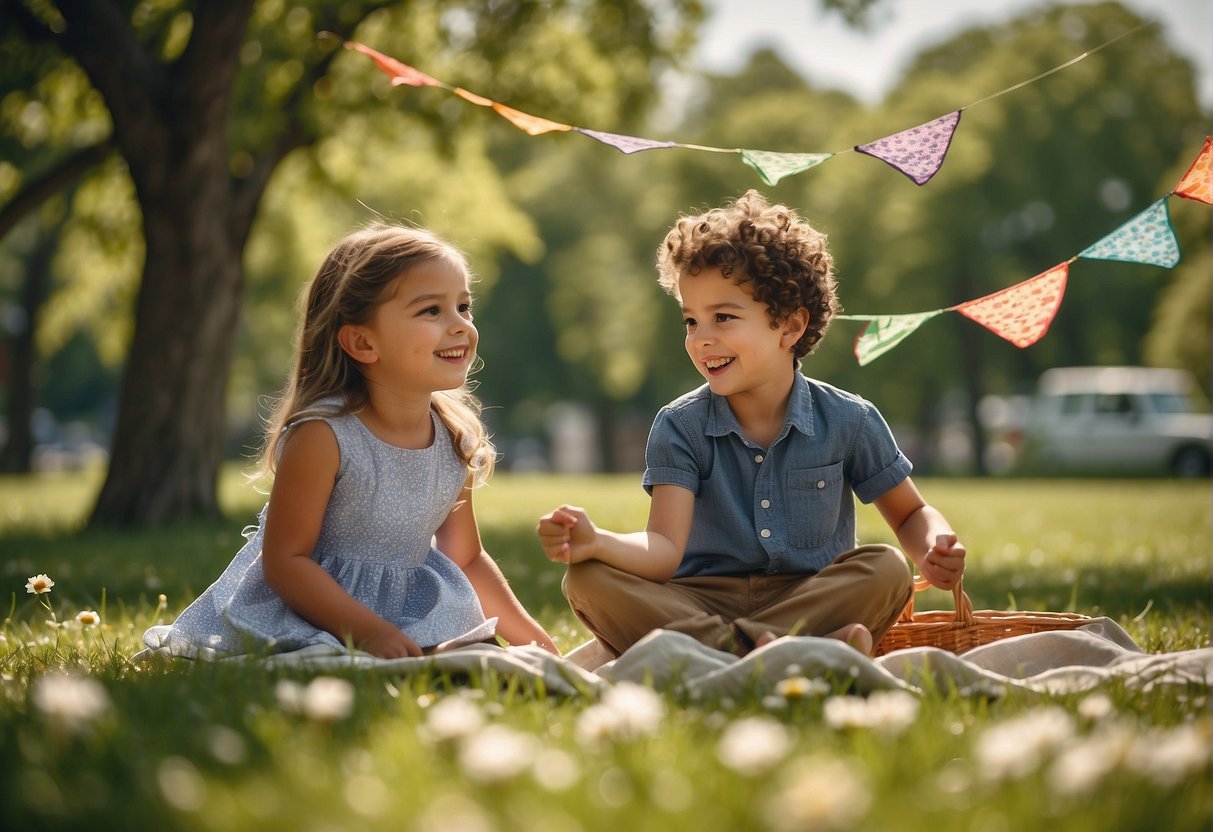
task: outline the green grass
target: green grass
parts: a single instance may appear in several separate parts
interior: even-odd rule
[[[227,522],[134,533],[80,532],[99,481],[97,473],[0,479],[0,567],[8,612],[0,634],[0,824],[9,829],[338,829],[735,830],[750,829],[1065,830],[1208,829],[1213,821],[1208,690],[1202,687],[1134,691],[1113,683],[1092,694],[1040,698],[1015,693],[994,702],[929,691],[910,722],[892,731],[839,727],[828,715],[830,695],[775,703],[760,696],[692,702],[673,690],[660,692],[661,719],[628,735],[589,743],[585,728],[608,705],[554,697],[493,675],[461,679],[431,673],[405,678],[382,672],[330,673],[353,684],[349,714],[329,720],[293,711],[282,697],[283,684],[308,685],[309,674],[239,663],[138,667],[129,662],[147,625],[170,619],[224,568],[263,501],[232,470],[220,489]],[[977,608],[1062,610],[1111,616],[1151,653],[1207,647],[1210,641],[1209,485],[1155,480],[1077,481],[923,480],[918,485],[955,525],[970,550],[966,587]],[[604,527],[640,528],[648,506],[636,476],[568,478],[500,475],[476,496],[482,536],[521,598],[567,650],[587,637],[559,596],[560,569],[544,560],[533,538],[536,517],[565,499],[586,506]],[[788,746],[746,774],[720,749],[721,738],[749,726],[782,726]],[[465,701],[486,726],[461,739],[436,737],[440,706]],[[893,541],[874,510],[860,509],[860,539]],[[80,684],[59,708],[44,699],[65,671]],[[999,770],[996,738],[1014,736],[1020,765]],[[40,572],[57,581],[51,594],[26,595],[25,579]],[[951,597],[932,589],[918,598],[919,608],[947,607]],[[97,609],[103,625],[84,630],[73,619],[81,609]],[[98,709],[73,723],[70,711],[91,701]]]

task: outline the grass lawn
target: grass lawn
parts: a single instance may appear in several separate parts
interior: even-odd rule
[[[0,636],[0,826],[7,829],[592,830],[896,829],[901,830],[1208,830],[1213,822],[1212,723],[1206,688],[1134,691],[1115,684],[1084,695],[1039,697],[1016,693],[992,702],[933,691],[920,698],[845,697],[845,680],[833,680],[829,694],[690,702],[675,691],[623,688],[600,702],[548,697],[506,678],[342,672],[320,677],[243,663],[137,667],[129,662],[147,625],[172,619],[228,562],[263,501],[232,470],[221,491],[228,522],[132,533],[80,531],[100,478],[96,473],[0,479],[0,572],[9,607]],[[1111,616],[1151,653],[1210,646],[1210,537],[1208,484],[1155,480],[921,480],[918,486],[954,523],[970,550],[966,586],[977,609],[1043,609]],[[635,476],[570,478],[500,475],[476,496],[482,536],[518,594],[567,651],[587,637],[559,596],[560,569],[542,558],[532,532],[538,515],[565,500],[583,504],[607,528],[641,528],[648,504]],[[860,512],[860,539],[893,541],[873,509]],[[26,579],[43,572],[56,582],[50,594],[26,594]],[[932,589],[917,600],[922,609],[949,606],[950,596]],[[868,709],[864,726],[844,717],[848,700]],[[84,609],[97,612],[101,624],[87,628],[75,618]]]

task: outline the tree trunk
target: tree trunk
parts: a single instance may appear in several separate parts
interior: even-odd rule
[[[255,207],[267,177],[257,177],[256,187],[239,187],[229,172],[227,135],[236,71],[253,0],[214,0],[197,5],[189,45],[177,61],[163,65],[137,40],[122,6],[110,0],[60,0],[58,5],[68,24],[60,42],[80,63],[105,99],[114,123],[114,140],[127,162],[143,214],[146,255],[137,304],[133,340],[123,378],[108,472],[89,525],[156,525],[184,519],[218,517],[217,477],[223,449],[226,387],[243,289],[242,252]]]
[[[179,519],[220,516],[215,486],[223,451],[226,389],[243,287],[242,240],[233,239],[228,220],[230,199],[216,184],[228,182],[225,148],[218,149],[223,165],[198,165],[197,176],[176,176],[160,190],[142,195],[147,256],[138,301],[134,336],[124,374],[108,473],[92,516],[91,525],[159,524]]]
[[[27,261],[27,269],[21,295],[22,328],[10,341],[11,373],[7,411],[8,433],[6,442],[0,453],[0,473],[10,474],[31,472],[35,438],[32,429],[32,416],[37,403],[37,362],[36,337],[38,317],[51,287],[51,265],[62,221],[51,229],[42,231]]]

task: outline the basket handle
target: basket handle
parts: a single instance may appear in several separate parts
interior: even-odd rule
[[[970,599],[963,589],[963,576],[954,586],[952,590],[955,607],[955,619],[954,626],[958,628],[970,626],[974,623],[974,614],[972,604]],[[913,578],[914,591],[898,619],[898,623],[905,623],[912,622],[914,611],[914,598],[916,594],[932,586],[925,577],[918,575]]]

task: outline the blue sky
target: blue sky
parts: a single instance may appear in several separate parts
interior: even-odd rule
[[[823,15],[816,0],[707,0],[711,14],[696,59],[703,68],[725,74],[739,69],[753,50],[770,45],[790,64],[815,84],[843,89],[868,103],[878,102],[895,83],[900,71],[918,51],[972,25],[996,23],[1046,5],[1083,5],[1078,3],[1050,3],[1039,0],[883,0],[874,16],[874,24],[867,33],[850,29],[835,15]],[[1199,68],[1198,95],[1205,108],[1213,108],[1213,3],[1209,0],[1120,0],[1144,17],[1157,19],[1176,50],[1193,60]]]

